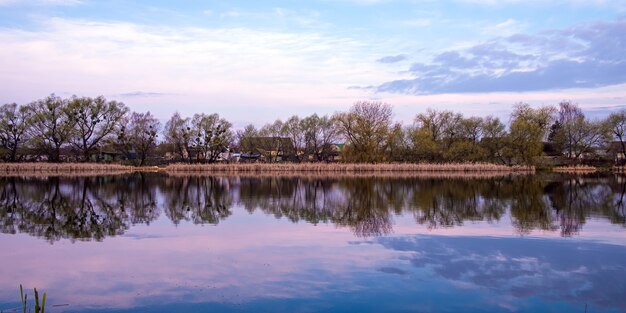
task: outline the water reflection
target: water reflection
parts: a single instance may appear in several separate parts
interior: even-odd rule
[[[466,288],[474,287],[485,288],[497,296],[498,305],[513,311],[519,310],[519,298],[526,306],[535,296],[552,302],[559,301],[579,304],[578,309],[583,308],[585,303],[591,305],[594,309],[626,311],[626,300],[623,296],[626,286],[624,280],[626,249],[622,246],[592,242],[580,242],[549,239],[528,240],[516,238],[459,237],[425,236],[379,237],[376,242],[391,250],[406,252],[404,260],[414,267],[429,270],[449,282],[462,282]],[[545,306],[537,311],[546,311]]]
[[[374,236],[393,232],[394,215],[412,214],[417,224],[430,228],[460,226],[469,221],[497,222],[509,218],[519,234],[527,234],[535,230],[558,232],[564,237],[579,234],[590,217],[601,218],[615,224],[626,225],[626,180],[620,176],[568,177],[516,176],[474,180],[460,179],[365,177],[324,178],[302,177],[176,177],[153,173],[139,173],[125,176],[24,178],[16,177],[0,178],[0,228],[3,233],[27,233],[53,242],[65,238],[72,240],[98,240],[122,234],[136,224],[149,224],[164,214],[172,223],[217,224],[231,216],[234,206],[241,206],[250,213],[260,210],[266,214],[296,222],[329,223],[350,228],[356,236]]]

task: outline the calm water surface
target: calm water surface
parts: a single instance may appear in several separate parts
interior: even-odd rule
[[[626,178],[619,176],[546,176],[486,178],[276,177],[174,177],[161,174],[137,174],[126,176],[79,178],[49,177],[0,179],[0,310],[19,306],[19,284],[48,292],[48,312],[586,312],[622,312],[626,312]]]

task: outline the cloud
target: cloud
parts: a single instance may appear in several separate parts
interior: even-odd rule
[[[381,58],[377,60],[377,62],[384,63],[395,63],[403,61],[407,59],[407,57],[408,56],[400,54],[402,55],[388,56],[386,56]]]
[[[558,90],[576,88],[595,88],[626,83],[626,21],[616,21],[599,23],[566,29],[548,31],[533,35],[517,34],[478,44],[465,49],[447,51],[433,56],[431,62],[413,64],[408,71],[415,77],[386,82],[377,87],[377,91],[385,92],[422,95],[426,94],[500,92],[517,92]]]
[[[123,93],[117,95],[117,96],[124,97],[159,97],[167,95],[169,95],[168,93],[152,92],[137,91],[133,92]]]
[[[150,26],[126,22],[102,22],[87,20],[53,18],[40,21],[41,25],[32,29],[0,28],[0,40],[3,44],[0,54],[0,66],[5,74],[0,74],[0,100],[7,102],[28,102],[55,92],[92,96],[102,94],[131,96],[134,111],[148,109],[168,116],[173,110],[167,97],[154,97],[155,91],[161,94],[178,95],[177,100],[184,104],[181,113],[195,113],[206,110],[207,98],[217,104],[210,109],[243,116],[241,106],[257,105],[266,108],[288,105],[294,109],[283,114],[300,114],[298,104],[302,107],[316,105],[319,113],[335,110],[338,103],[351,103],[346,98],[353,99],[363,92],[347,90],[347,86],[370,84],[381,76],[383,64],[370,62],[384,53],[379,49],[363,51],[364,42],[348,37],[321,34],[317,32],[273,31],[238,27],[200,27]],[[254,111],[253,118],[261,119],[274,114],[271,118],[283,118],[270,109],[263,112]],[[344,96],[344,100],[320,99],[320,95]],[[392,75],[382,73],[384,79],[392,79]]]
[[[0,0],[0,6],[21,5],[38,5],[59,6],[71,6],[83,4],[83,0]]]

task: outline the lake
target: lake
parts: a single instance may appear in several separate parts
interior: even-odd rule
[[[46,312],[583,312],[626,312],[626,176],[598,175],[577,176],[545,174],[471,178],[460,175],[441,177],[301,176],[170,176],[158,173],[92,177],[0,177],[0,311],[19,307],[19,284],[23,284],[32,298],[32,288],[47,292]]]

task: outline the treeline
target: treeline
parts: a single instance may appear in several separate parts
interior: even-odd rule
[[[451,111],[428,110],[416,115],[412,124],[406,125],[393,121],[392,106],[381,102],[358,101],[347,111],[328,116],[309,115],[305,117],[293,116],[284,121],[277,120],[258,129],[253,124],[235,132],[230,122],[216,114],[199,113],[187,118],[175,113],[164,125],[149,112],[142,113],[132,112],[121,102],[109,101],[102,97],[79,97],[63,98],[53,95],[24,105],[7,104],[0,106],[0,159],[6,162],[45,160],[53,162],[70,161],[93,161],[95,155],[105,150],[120,154],[137,165],[144,165],[147,158],[168,156],[169,161],[213,163],[224,159],[223,154],[228,151],[262,155],[264,160],[269,162],[290,160],[295,162],[340,160],[348,162],[487,162],[505,164],[534,164],[547,148],[556,156],[574,163],[600,159],[614,161],[624,156],[626,131],[626,111],[614,113],[601,120],[589,120],[577,105],[570,102],[563,102],[556,106],[531,107],[522,103],[515,105],[507,126],[497,117],[467,117]]]

